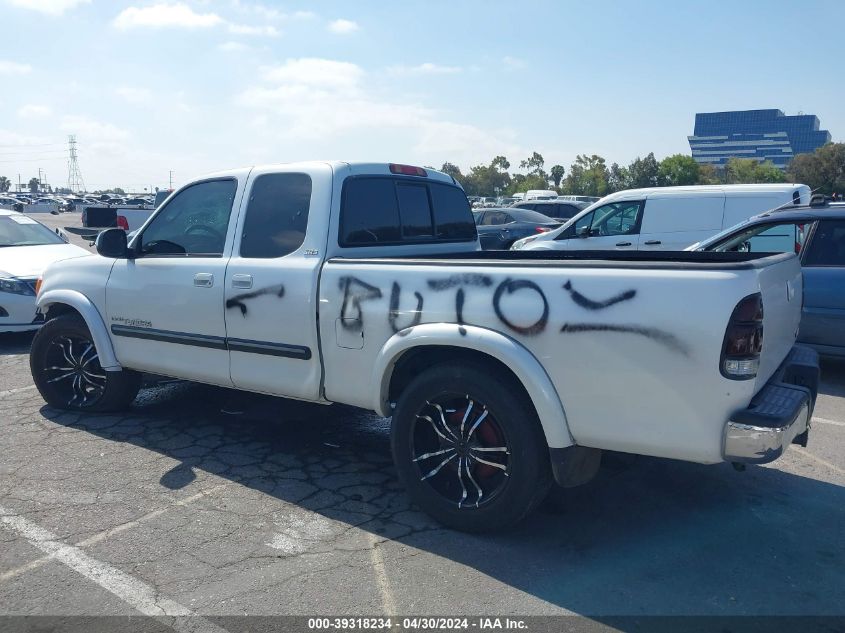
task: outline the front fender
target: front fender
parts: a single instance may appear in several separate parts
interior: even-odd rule
[[[68,305],[77,311],[85,321],[91,334],[94,345],[97,351],[100,363],[105,371],[118,371],[122,369],[116,358],[110,337],[105,324],[98,310],[88,297],[77,291],[65,289],[43,291],[37,298],[37,309],[45,315],[51,306],[57,304]]]
[[[372,408],[383,416],[388,417],[393,414],[388,400],[390,383],[396,363],[405,352],[417,347],[439,346],[458,347],[487,354],[507,365],[522,383],[533,403],[542,425],[549,448],[564,448],[576,444],[570,433],[564,409],[553,383],[536,357],[516,341],[497,331],[470,325],[462,325],[466,335],[456,336],[455,324],[432,323],[418,325],[395,334],[385,343],[375,361],[371,384],[378,386]]]

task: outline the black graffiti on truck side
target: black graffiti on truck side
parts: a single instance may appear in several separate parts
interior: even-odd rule
[[[549,312],[549,304],[545,295],[539,286],[535,282],[528,280],[514,280],[507,278],[498,285],[493,297],[493,307],[497,316],[502,323],[511,329],[523,335],[532,336],[540,333],[544,331],[548,322]],[[537,293],[543,302],[543,313],[537,321],[528,326],[521,326],[513,323],[503,315],[500,303],[502,296],[506,291],[509,295],[523,289],[530,289]]]
[[[232,297],[226,301],[225,305],[228,310],[235,307],[239,308],[243,317],[246,317],[248,310],[247,305],[243,302],[257,297],[272,294],[279,298],[283,297],[285,293],[285,287],[281,284],[250,292],[237,295]]]
[[[388,318],[388,322],[395,334],[404,329],[397,326],[397,322],[400,312],[400,302],[401,288],[398,283],[394,281],[392,285]],[[420,323],[422,318],[423,298],[421,294],[415,291],[414,293],[417,303],[416,309],[413,312],[413,318],[410,324],[406,328],[414,327]]]
[[[689,356],[689,350],[686,344],[670,333],[657,328],[633,325],[596,324],[592,323],[565,323],[561,329],[562,333],[607,332],[626,333],[640,335],[659,343],[685,356]]]
[[[360,304],[363,301],[381,298],[382,294],[380,289],[352,276],[344,276],[339,279],[339,287],[343,292],[343,298],[340,316],[342,327],[348,330],[359,331],[363,329],[363,312]],[[354,317],[347,316],[350,310],[354,312]]]
[[[477,273],[466,273],[452,275],[444,279],[433,279],[427,281],[429,288],[436,291],[442,291],[457,287],[458,289],[455,296],[455,303],[456,321],[459,326],[466,324],[463,318],[463,309],[465,301],[465,292],[463,286],[486,287],[492,286],[493,282],[489,276]],[[466,329],[460,328],[459,330],[462,336],[466,334]]]
[[[604,309],[621,302],[633,299],[636,295],[637,291],[632,289],[622,292],[609,299],[602,301],[597,301],[589,299],[574,289],[570,279],[562,287],[569,292],[570,297],[577,305],[590,310],[599,310]]]

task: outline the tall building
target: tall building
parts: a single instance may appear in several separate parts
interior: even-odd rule
[[[831,140],[831,134],[826,130],[820,130],[820,120],[814,115],[787,116],[779,109],[735,111],[696,114],[694,134],[688,138],[693,158],[700,163],[724,166],[729,158],[751,158],[760,161],[769,160],[783,170],[795,155],[813,151]]]

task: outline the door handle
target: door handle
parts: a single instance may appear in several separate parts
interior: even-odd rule
[[[198,273],[194,275],[193,282],[194,286],[201,287],[213,287],[214,279],[213,274],[209,273]]]
[[[232,277],[232,287],[239,289],[251,289],[253,285],[253,277],[248,274],[234,274]]]
[[[618,247],[630,246],[633,244],[630,242],[620,242],[615,245]]]
[[[643,243],[646,245],[658,245],[662,243],[660,240],[650,240]]]

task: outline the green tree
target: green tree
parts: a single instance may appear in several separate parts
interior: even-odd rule
[[[510,165],[504,157],[498,156],[488,165],[480,165],[472,167],[464,180],[464,187],[467,195],[492,195],[497,192],[502,193],[508,189],[511,183],[511,178],[505,169]]]
[[[7,177],[3,176],[0,179],[0,192],[8,192],[11,186],[11,181]]]
[[[631,188],[630,185],[630,176],[627,168],[618,166],[620,165],[614,162],[611,166],[608,175],[608,193],[611,193]]]
[[[29,180],[28,185],[29,190],[33,193],[38,192],[39,188],[39,179],[34,177]]]
[[[454,178],[457,182],[463,186],[465,178],[461,171],[459,167],[449,162],[444,162],[440,170],[441,171]]]
[[[557,164],[552,166],[550,170],[550,175],[556,189],[560,187],[560,184],[565,174],[565,168],[561,165]]]
[[[659,185],[659,166],[652,151],[644,158],[637,158],[629,165],[628,169],[630,184],[631,188],[636,188],[655,187]]]
[[[608,191],[608,179],[609,175],[604,158],[597,155],[578,155],[574,163],[570,166],[569,173],[564,182],[563,189],[565,193],[576,195],[604,196]]]
[[[701,185],[710,185],[719,184],[721,181],[719,173],[712,164],[703,163],[698,165],[699,169],[698,178],[696,184]]]
[[[791,181],[808,185],[812,189],[824,194],[839,193],[845,192],[845,143],[828,143],[811,154],[800,154],[794,157],[789,166],[787,172]]]
[[[544,159],[541,154],[535,151],[532,156],[520,162],[520,168],[526,170],[529,175],[540,175],[544,174],[543,168],[544,166]]]
[[[503,156],[499,155],[494,158],[491,162],[491,166],[501,172],[507,172],[511,165],[509,161]]]
[[[699,182],[699,164],[690,156],[679,154],[666,157],[659,163],[658,180],[661,186],[671,186],[694,185]]]
[[[775,166],[769,161],[759,162],[754,159],[730,158],[727,162],[724,173],[724,179],[727,184],[743,184],[760,183],[783,182],[786,180],[786,174]]]

